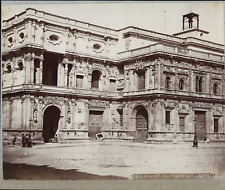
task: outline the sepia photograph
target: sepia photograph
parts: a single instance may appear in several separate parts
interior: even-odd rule
[[[125,2],[45,1],[2,1],[1,30],[1,52],[2,56],[1,79],[1,123],[2,183],[5,188],[86,189],[89,183],[89,189],[109,189],[117,186],[123,189],[149,189],[149,184],[155,184],[155,189],[160,188],[159,184],[166,186],[171,182],[186,180],[204,184],[208,188],[219,188],[220,182],[225,180],[225,79],[224,44],[224,2],[145,2],[129,1]]]

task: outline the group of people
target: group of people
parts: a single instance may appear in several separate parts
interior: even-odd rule
[[[32,147],[32,142],[30,133],[29,136],[27,133],[26,136],[23,134],[22,135],[22,147]]]

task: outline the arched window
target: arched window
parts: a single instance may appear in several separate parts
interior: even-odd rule
[[[7,65],[7,67],[6,68],[8,73],[11,73],[11,65]]]
[[[94,89],[99,89],[99,83],[101,75],[101,72],[97,70],[94,70],[92,73],[92,77],[91,88]]]
[[[23,63],[20,61],[18,64],[18,68],[16,69],[21,70],[23,69]]]
[[[170,89],[170,77],[167,76],[165,82],[165,87],[166,89]]]
[[[213,94],[216,95],[218,94],[218,85],[215,83],[213,86]]]
[[[180,79],[179,84],[179,90],[184,90],[184,80],[182,79]]]

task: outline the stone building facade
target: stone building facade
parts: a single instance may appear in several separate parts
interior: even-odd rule
[[[31,132],[33,138],[42,139],[46,142],[57,135],[59,141],[70,141],[78,139],[96,139],[96,134],[101,133],[105,139],[115,139],[161,141],[171,141],[175,139],[179,141],[192,141],[195,133],[200,140],[208,138],[212,141],[225,141],[225,96],[224,49],[223,45],[201,39],[207,32],[199,29],[199,15],[192,13],[184,15],[183,31],[172,36],[135,27],[129,27],[119,30],[115,30],[55,15],[29,8],[10,19],[3,21],[2,30],[2,121],[3,139],[23,133]],[[197,25],[189,25],[195,16]]]

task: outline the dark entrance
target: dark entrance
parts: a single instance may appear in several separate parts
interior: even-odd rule
[[[57,82],[58,68],[58,64],[60,57],[59,55],[52,53],[46,53],[44,54],[43,71],[43,84],[48,85],[50,85],[57,86]]]
[[[136,139],[139,140],[145,140],[147,138],[148,124],[148,116],[147,112],[145,108],[140,107],[137,111],[136,118],[136,128],[137,132]]]
[[[206,123],[205,112],[203,111],[195,111],[195,117],[196,121],[194,122],[196,122],[195,131],[197,138],[197,139],[202,140],[204,140],[206,136]]]
[[[96,134],[101,132],[102,130],[102,117],[103,111],[89,111],[89,125],[88,136],[92,139],[96,139]]]
[[[47,108],[44,113],[43,124],[43,132],[42,136],[44,139],[44,143],[49,142],[50,139],[54,137],[58,128],[58,124],[60,117],[60,109],[55,106],[51,106]]]

